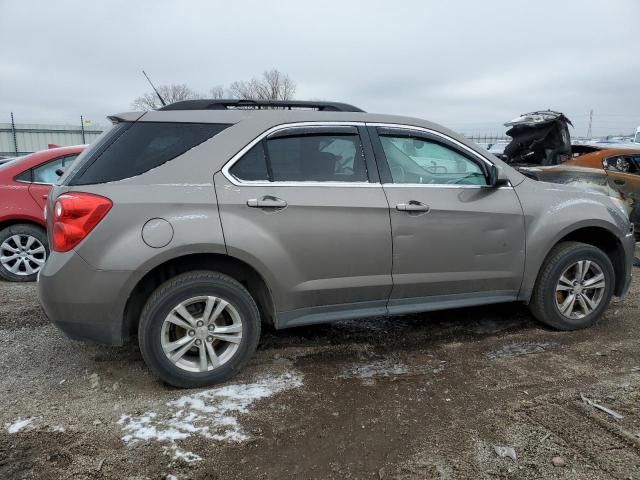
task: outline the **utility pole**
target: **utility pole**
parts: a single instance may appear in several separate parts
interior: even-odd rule
[[[84,144],[86,144],[85,135],[84,120],[83,115],[80,115],[81,128],[82,142]]]
[[[14,146],[14,150],[17,157],[18,154],[18,147],[16,131],[13,112],[11,112],[11,125],[13,140]]]
[[[592,127],[593,113],[593,109],[591,109],[590,112],[589,118],[589,122],[587,134],[587,139],[591,139],[592,135]]]

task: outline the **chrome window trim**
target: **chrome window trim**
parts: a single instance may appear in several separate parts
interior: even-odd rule
[[[263,132],[247,144],[226,163],[221,170],[225,178],[234,185],[238,186],[271,187],[291,187],[295,186],[320,187],[342,187],[377,188],[381,187],[388,188],[411,187],[446,188],[496,188],[489,185],[463,185],[441,184],[385,184],[370,182],[335,182],[301,181],[291,182],[247,181],[239,180],[229,173],[230,168],[254,146],[272,133],[286,129],[298,127],[329,127],[333,126],[378,127],[409,129],[434,135],[453,143],[490,166],[494,164],[479,153],[455,139],[440,132],[427,128],[403,124],[371,122],[327,121],[310,121],[308,122],[296,122],[277,125]],[[512,185],[497,188],[500,189],[513,189]]]
[[[405,183],[382,183],[383,188],[403,188],[407,187],[412,188],[418,187],[423,188],[433,188],[456,189],[488,189],[495,190],[502,189],[513,190],[514,188],[512,185],[496,187],[489,185],[466,185],[444,184],[427,184]]]
[[[236,178],[229,172],[230,168],[254,146],[268,136],[275,132],[291,128],[302,127],[324,127],[347,126],[362,127],[366,126],[366,122],[332,121],[325,121],[323,122],[298,122],[282,124],[272,127],[259,135],[250,142],[231,158],[223,167],[221,171],[225,178],[233,184],[237,186],[249,186],[262,187],[266,186],[275,187],[284,187],[299,186],[314,187],[318,186],[327,187],[338,187],[381,188],[381,183],[363,182],[349,182],[329,181],[325,182],[315,181],[298,181],[292,182],[284,181],[276,181],[272,182],[260,180],[256,181],[240,180]]]

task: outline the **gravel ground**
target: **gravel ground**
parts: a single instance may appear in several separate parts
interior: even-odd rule
[[[626,299],[614,301],[602,321],[590,330],[571,333],[554,332],[535,323],[522,305],[510,305],[465,309],[389,319],[379,318],[265,333],[255,358],[239,377],[217,388],[198,390],[176,390],[159,383],[146,369],[136,345],[113,348],[75,342],[64,337],[39,313],[35,285],[0,283],[0,428],[0,478],[87,479],[112,478],[150,479],[167,478],[187,479],[294,478],[341,479],[509,478],[640,479],[640,283],[636,278]]]

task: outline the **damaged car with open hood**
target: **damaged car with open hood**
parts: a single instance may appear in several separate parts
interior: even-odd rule
[[[571,122],[563,113],[549,110],[524,114],[504,125],[509,128],[506,133],[512,139],[499,157],[530,178],[541,181],[570,185],[590,191],[595,191],[621,199],[634,226],[637,240],[640,234],[640,150],[587,149],[572,146],[569,126],[573,126]]]

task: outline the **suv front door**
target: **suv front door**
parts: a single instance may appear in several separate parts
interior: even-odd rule
[[[222,225],[229,254],[259,266],[271,289],[277,313],[277,326],[288,326],[347,317],[353,318],[386,313],[386,303],[391,291],[391,236],[387,201],[379,179],[367,133],[362,125],[323,125],[278,127],[250,143],[214,177]]]
[[[523,275],[525,252],[524,220],[521,206],[512,186],[496,187],[487,186],[489,162],[453,139],[416,127],[371,126],[370,131],[390,209],[393,244],[393,288],[388,307],[391,314],[476,303],[479,297],[488,303],[516,299]]]

